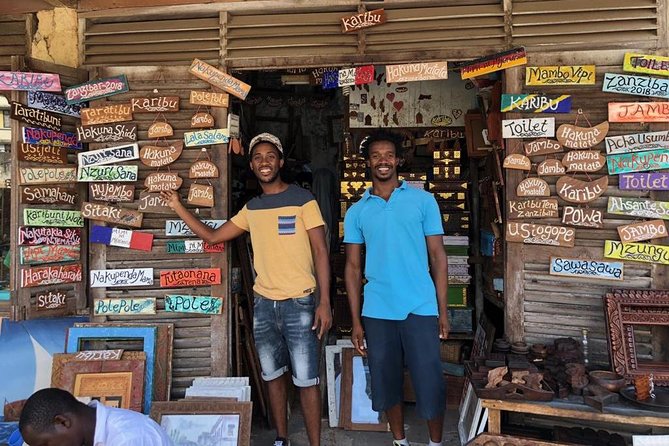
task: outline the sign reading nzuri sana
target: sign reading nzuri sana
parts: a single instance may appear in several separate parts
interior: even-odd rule
[[[70,87],[65,90],[65,98],[68,104],[74,104],[105,97],[126,92],[129,90],[126,75],[122,75],[100,79],[92,80],[88,82]]]
[[[460,64],[458,66],[461,71],[461,79],[468,79],[485,74],[527,64],[527,60],[526,53],[524,48],[515,48],[506,51],[494,54]]]
[[[193,61],[189,69],[190,73],[210,84],[227,92],[243,100],[246,98],[251,88],[251,86],[198,59],[196,57]]]
[[[632,261],[669,265],[669,246],[658,245],[645,243],[623,243],[618,241],[606,240],[604,247],[604,257]]]
[[[156,298],[150,298],[110,298],[94,299],[94,316],[113,315],[133,315],[156,314]]]
[[[526,67],[526,85],[537,86],[560,85],[595,85],[595,65],[584,65],[582,66],[548,66]]]
[[[138,166],[134,165],[112,165],[110,166],[95,166],[79,167],[77,170],[77,182],[133,182],[137,181],[138,173]]]
[[[595,260],[580,259],[556,257],[551,256],[549,274],[552,275],[586,278],[592,278],[614,280],[623,280],[623,262],[611,262]]]
[[[89,151],[82,151],[77,154],[78,160],[78,165],[81,167],[97,166],[110,164],[137,159],[139,158],[139,151],[137,142],[130,144]]]
[[[223,299],[220,297],[202,296],[181,295],[165,295],[165,311],[170,312],[196,313],[205,314],[220,314],[223,306]]]
[[[644,123],[651,122],[669,122],[669,102],[626,102],[622,103],[612,102],[608,104],[608,120],[611,122],[640,122]]]
[[[221,284],[221,268],[209,268],[207,269],[195,269],[173,270],[164,270],[160,272],[160,287],[167,287],[198,286],[217,285]]]

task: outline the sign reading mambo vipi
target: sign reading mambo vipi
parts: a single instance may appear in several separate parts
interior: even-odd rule
[[[623,67],[623,71],[669,76],[669,57],[654,55],[647,55],[631,53],[626,53],[624,58]]]
[[[66,227],[83,227],[83,218],[80,211],[52,209],[40,209],[24,208],[24,224],[28,226],[43,226]]]
[[[536,118],[503,120],[502,122],[503,138],[522,138],[545,137],[551,137],[555,136],[555,118],[549,117],[551,118]]]
[[[0,90],[36,91],[40,91],[61,92],[60,78],[58,74],[46,73],[20,72],[4,71],[0,71]]]
[[[90,286],[93,288],[108,287],[131,286],[149,286],[153,285],[153,268],[133,268],[131,269],[117,269],[95,270],[90,270]]]
[[[21,287],[25,288],[65,283],[73,283],[82,281],[82,265],[78,263],[68,265],[25,268],[21,270]]]
[[[67,296],[65,292],[59,291],[54,292],[52,291],[42,293],[38,293],[35,297],[35,307],[37,311],[53,310],[65,308],[67,304],[66,302]]]
[[[427,62],[406,64],[394,65],[386,65],[386,83],[397,82],[404,82],[415,81],[432,80],[447,79],[448,76],[447,61],[441,61],[439,62]]]
[[[566,225],[593,228],[603,228],[603,213],[601,210],[594,208],[588,208],[569,206],[564,206],[563,209],[562,223]]]
[[[76,180],[76,167],[21,167],[19,170],[19,181],[21,185],[32,184],[45,184],[68,183],[74,183]]]
[[[560,177],[556,183],[556,191],[559,197],[568,202],[581,204],[593,201],[601,196],[605,192],[608,187],[608,181],[609,177],[605,175],[598,179],[588,182],[582,181],[572,177],[566,176]]]
[[[92,243],[98,243],[110,246],[146,251],[151,251],[154,237],[152,233],[142,233],[142,232],[104,226],[93,225],[89,241]]]
[[[634,102],[620,103],[612,102],[608,104],[608,120],[611,122],[669,122],[669,102]]]
[[[516,222],[507,222],[506,231],[506,242],[519,242],[529,244],[539,244],[544,245],[574,247],[575,239],[575,231],[573,228],[558,226]]]
[[[669,220],[669,202],[659,201],[655,201],[639,198],[615,197],[608,197],[607,212],[612,214],[636,216],[646,218],[656,218]]]
[[[120,103],[118,104],[112,104],[101,107],[87,108],[81,109],[81,124],[84,126],[99,124],[103,124],[133,120],[132,113],[130,104],[124,103]]]
[[[65,186],[56,185],[52,186],[26,186],[21,189],[21,204],[64,204],[75,205],[78,195],[75,188],[72,186]]]
[[[243,100],[246,98],[251,88],[251,86],[243,82],[196,58],[193,61],[189,69],[190,73],[210,84],[223,90]]]
[[[501,103],[501,112],[505,112],[548,113],[569,113],[571,109],[572,100],[570,95],[563,95],[554,97],[536,94],[502,94]]]
[[[524,48],[516,48],[494,54],[460,64],[457,64],[461,71],[461,78],[466,79],[501,70],[526,64],[527,60],[526,53]]]
[[[52,112],[75,117],[80,117],[81,104],[67,104],[64,96],[50,93],[35,91],[30,91],[28,94],[28,106],[39,109]]]
[[[219,129],[212,129],[190,132],[184,132],[184,140],[187,147],[229,143],[229,136],[228,129],[221,128]]]
[[[601,91],[625,94],[636,95],[641,95],[651,97],[657,97],[669,99],[669,80],[642,76],[634,76],[610,73],[605,73],[605,75]]]
[[[563,149],[560,143],[556,141],[543,138],[541,138],[524,144],[524,148],[526,156],[533,156],[544,155],[562,152]]]
[[[605,138],[606,151],[608,155],[659,149],[669,147],[669,130],[662,131],[623,135]]]
[[[512,219],[535,218],[553,218],[558,217],[558,200],[554,198],[547,199],[533,199],[520,201],[510,200],[507,203],[507,218]]]
[[[669,173],[637,173],[623,174],[619,175],[619,189],[624,190],[655,190],[664,191],[669,190]]]
[[[667,237],[668,235],[666,227],[662,219],[657,219],[655,220],[649,220],[638,223],[630,224],[617,227],[617,229],[620,239],[623,243],[632,242],[636,242],[660,238]]]
[[[77,170],[77,182],[133,182],[137,181],[138,175],[138,166],[124,165],[114,165],[112,166],[95,166],[79,167]]]
[[[91,183],[89,186],[89,191],[90,199],[97,201],[112,202],[130,202],[134,201],[135,186],[133,185],[110,183]]]
[[[62,121],[61,117],[46,111],[28,107],[18,102],[11,102],[10,118],[23,122],[29,125],[60,131],[62,127]]]
[[[52,164],[67,164],[67,151],[62,147],[55,147],[22,143],[18,145],[18,157],[19,161],[34,162]]]
[[[366,28],[382,24],[386,22],[386,15],[384,9],[375,9],[377,10],[368,11],[341,18],[342,30],[343,33],[354,32]]]
[[[200,286],[213,285],[221,285],[221,268],[209,268],[207,269],[194,269],[172,270],[164,270],[160,272],[160,286],[163,287]]]
[[[20,261],[22,265],[29,264],[41,264],[80,260],[80,245],[39,245],[37,246],[20,246]]]
[[[521,197],[550,196],[550,191],[548,183],[544,180],[540,178],[536,177],[530,177],[522,180],[518,185],[516,191],[518,196]]]
[[[608,156],[608,168],[609,174],[619,174],[633,172],[656,170],[669,168],[669,148],[647,151],[636,153],[626,153]]]
[[[526,67],[526,73],[525,84],[529,86],[552,85],[595,85],[595,65],[584,65],[582,66],[548,66]]]
[[[76,134],[68,132],[62,132],[48,129],[28,127],[23,127],[23,142],[28,144],[45,145],[57,147],[63,147],[69,149],[75,149],[80,150],[82,147],[81,143],[77,140]]]
[[[606,240],[604,247],[604,257],[632,261],[669,265],[669,246],[644,243],[624,243],[612,240]]]
[[[75,354],[74,361],[91,361],[114,360],[120,360],[124,351],[125,350],[119,349],[115,349],[113,350],[90,350],[80,351]]]
[[[579,259],[555,257],[551,257],[550,264],[549,274],[554,275],[585,278],[593,278],[613,280],[623,280],[623,262],[612,262],[584,259]]]
[[[194,313],[207,314],[220,314],[223,306],[223,299],[219,297],[182,295],[165,295],[165,311],[172,312]]]
[[[224,252],[225,248],[225,243],[220,243],[212,245],[201,240],[177,240],[173,241],[168,241],[166,245],[166,253],[178,253],[180,254],[185,253],[189,254],[194,253],[217,253]]]
[[[129,91],[127,79],[125,75],[117,76],[94,80],[65,89],[65,98],[68,104],[74,104],[110,96]]]
[[[156,192],[172,190],[177,190],[181,187],[183,180],[177,173],[169,172],[155,172],[150,174],[145,178],[144,185],[148,190],[150,192]]]
[[[81,215],[85,218],[93,220],[120,224],[133,227],[141,227],[143,217],[142,213],[137,211],[88,202],[84,202],[82,208]]]
[[[35,227],[19,226],[19,245],[79,245],[81,241],[81,229],[77,229],[52,227]]]
[[[132,112],[146,112],[150,113],[165,112],[175,112],[179,111],[179,104],[180,98],[177,96],[161,96],[159,97],[151,97],[153,98],[143,97],[131,98],[131,104]]]
[[[557,131],[557,139],[563,146],[574,149],[584,149],[592,147],[603,141],[609,130],[609,123],[605,121],[596,126],[586,128],[568,124],[562,124]]]
[[[143,164],[150,167],[162,167],[170,164],[177,160],[182,153],[184,145],[183,141],[175,141],[165,145],[147,145],[142,147],[139,154],[140,159]]]
[[[183,220],[166,220],[165,225],[165,236],[191,236],[195,235],[185,223]],[[202,223],[209,227],[213,229],[217,229],[224,224],[227,220],[201,220]]]
[[[94,299],[94,315],[98,316],[107,315],[133,315],[156,314],[156,298],[146,298],[104,298]]]
[[[103,125],[86,126],[88,127],[81,126],[77,127],[77,136],[80,142],[93,143],[120,142],[132,142],[137,140],[137,124],[117,124],[109,125],[101,124]]]
[[[189,102],[194,105],[202,105],[216,107],[222,107],[227,108],[229,105],[229,95],[228,93],[197,90],[191,90],[190,94],[190,98]]]
[[[79,167],[97,166],[111,164],[119,162],[134,160],[139,158],[139,150],[137,142],[121,146],[110,147],[102,149],[77,153]]]

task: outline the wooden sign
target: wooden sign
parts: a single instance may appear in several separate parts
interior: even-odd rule
[[[172,127],[169,123],[165,122],[156,122],[151,125],[148,130],[147,136],[151,139],[156,138],[167,137],[172,136],[174,132]]]
[[[229,134],[227,129],[208,129],[204,130],[191,132],[184,132],[184,139],[186,147],[210,145],[215,144],[223,144],[229,142]]]
[[[655,220],[649,220],[638,223],[620,226],[616,227],[620,238],[623,243],[636,242],[667,237],[668,235],[666,227],[662,219],[657,219]]]
[[[69,149],[74,149],[78,150],[82,149],[82,145],[77,139],[76,134],[68,132],[61,132],[48,129],[28,127],[24,127],[22,137],[23,137],[22,141],[29,144],[44,145],[58,147],[63,147]]]
[[[19,184],[25,185],[28,184],[46,184],[69,183],[74,183],[76,180],[76,167],[21,167],[19,170]]]
[[[623,262],[611,262],[595,260],[554,257],[550,258],[549,274],[552,275],[585,278],[591,278],[623,281]]]
[[[64,90],[65,98],[68,104],[74,104],[110,96],[117,94],[124,93],[129,90],[126,75],[122,75],[100,79],[92,80],[85,83],[73,86]]]
[[[518,185],[516,192],[519,197],[550,196],[550,191],[548,183],[544,180],[540,178],[536,177],[524,178]]]
[[[99,243],[104,245],[144,251],[151,251],[154,237],[152,233],[146,233],[118,228],[114,228],[106,226],[93,225],[89,239],[90,243]]]
[[[141,191],[139,198],[139,203],[138,210],[142,212],[156,213],[165,214],[174,214],[174,212],[165,202],[161,197],[160,193],[155,192]]]
[[[669,246],[644,243],[624,243],[612,240],[606,240],[604,247],[604,257],[629,261],[633,261],[658,264],[669,265]]]
[[[669,190],[669,173],[657,173],[638,173],[622,174],[618,176],[619,180],[618,188],[621,190],[655,190],[664,191]]]
[[[582,66],[548,66],[526,67],[525,85],[540,86],[567,85],[595,85],[595,65],[584,65]]]
[[[207,314],[220,314],[222,311],[223,303],[223,299],[219,297],[203,296],[177,295],[165,295],[165,311],[170,312],[192,313]]]
[[[212,207],[214,206],[214,188],[209,185],[203,185],[194,183],[190,185],[187,201],[189,204],[197,206]]]
[[[566,169],[563,165],[561,161],[557,159],[547,159],[539,164],[537,167],[537,175],[542,176],[558,176],[566,174]]]
[[[220,92],[205,91],[191,90],[189,102],[194,105],[200,105],[216,107],[220,107],[227,108],[229,105],[229,94]]]
[[[608,156],[608,168],[609,174],[619,174],[633,172],[647,171],[665,169],[669,167],[669,148],[663,148],[665,149],[647,151],[636,153],[627,153],[616,155],[612,155]]]
[[[564,206],[563,209],[562,223],[567,225],[591,228],[603,228],[603,213],[600,209],[568,206]]]
[[[202,240],[179,240],[175,241],[168,241],[166,245],[166,252],[169,253],[187,254],[198,253],[217,253],[224,252],[225,248],[225,243],[211,244],[207,243]]]
[[[139,315],[156,314],[156,298],[150,298],[98,298],[94,299],[94,305],[93,310],[94,316],[125,315]]]
[[[70,185],[66,186],[55,185],[53,186],[28,186],[21,188],[21,204],[64,204],[75,205],[78,195],[74,186]]]
[[[88,202],[83,202],[81,214],[84,218],[86,218],[97,221],[102,221],[111,223],[115,223],[127,226],[136,227],[141,227],[143,217],[142,213],[137,211]]]
[[[64,115],[80,118],[81,104],[67,104],[64,96],[51,93],[36,91],[29,91],[28,96],[27,105],[31,107]]]
[[[39,145],[19,143],[17,152],[19,161],[53,164],[67,164],[67,151],[62,147],[55,147],[43,145]]]
[[[502,120],[503,138],[523,138],[546,137],[553,137],[555,134],[555,118],[539,118]]]
[[[182,153],[184,145],[183,141],[170,142],[168,145],[147,145],[142,147],[139,153],[140,160],[145,165],[151,167],[162,167],[171,164],[179,158]]]
[[[219,285],[221,284],[221,268],[208,268],[206,269],[193,269],[171,270],[164,270],[160,272],[160,286],[164,288],[171,287],[187,287],[196,286]]]
[[[154,272],[153,268],[131,268],[129,269],[116,269],[94,270],[90,270],[90,288],[122,287],[131,286],[153,286],[153,278]]]
[[[243,100],[246,98],[251,88],[251,86],[239,80],[196,58],[193,61],[189,69],[190,73],[210,84],[227,92]]]
[[[573,247],[575,240],[575,231],[573,228],[558,226],[516,222],[507,222],[506,229],[506,242],[519,242],[527,244],[535,244],[556,246]]]
[[[165,236],[191,236],[195,235],[185,223],[183,220],[165,220]],[[201,220],[202,223],[209,227],[213,229],[217,229],[224,224],[226,220]]]
[[[29,91],[38,91],[61,92],[60,78],[58,74],[46,73],[20,72],[4,71],[0,71],[0,90]]]
[[[204,178],[217,178],[219,175],[219,171],[217,165],[210,161],[205,160],[201,161],[197,161],[190,166],[189,171],[189,178],[193,179]]]
[[[141,97],[131,98],[131,108],[133,113],[141,112],[142,113],[156,113],[175,112],[179,111],[179,104],[180,100],[179,96],[162,96],[158,97],[154,97],[150,98],[146,97]]]
[[[600,197],[605,192],[608,187],[609,176],[603,176],[596,180],[589,182],[582,181],[568,176],[564,176],[559,178],[556,184],[556,191],[559,197],[568,202],[581,204],[590,202]]]
[[[61,117],[46,111],[28,107],[18,102],[11,102],[10,114],[10,118],[17,120],[31,126],[40,127],[60,131],[62,127],[62,121]]]
[[[570,95],[548,96],[537,94],[502,94],[501,101],[501,112],[544,113],[567,113],[571,112],[572,100]]]
[[[27,288],[48,285],[67,283],[74,283],[82,281],[82,266],[80,263],[56,266],[50,266],[21,269],[21,288]]]
[[[669,130],[663,131],[623,135],[612,137],[607,137],[605,140],[606,150],[608,155],[660,149],[669,147]]]
[[[20,246],[20,262],[22,265],[29,264],[41,264],[63,262],[79,260],[80,258],[80,245],[40,245],[36,246]]]
[[[574,149],[586,149],[595,146],[604,140],[609,130],[609,123],[605,121],[595,126],[586,128],[584,127],[580,127],[570,124],[562,124],[557,131],[557,139],[563,146]]]
[[[135,186],[131,185],[112,183],[91,183],[89,186],[89,197],[91,200],[107,202],[130,202],[134,201]]]
[[[19,226],[18,241],[19,245],[28,245],[32,246],[39,245],[79,245],[81,242],[81,229],[77,229],[52,227],[35,227]]]
[[[514,200],[507,201],[507,219],[513,219],[536,218],[553,218],[558,217],[558,200],[554,198],[547,199],[534,199],[518,201]]]
[[[130,105],[126,103],[120,103],[118,104],[112,104],[101,107],[89,108],[85,108],[81,109],[81,124],[84,126],[99,124],[103,124],[126,121],[132,120],[132,114]]]
[[[669,122],[669,102],[632,102],[620,103],[612,102],[608,104],[608,120],[611,122],[640,122],[644,123],[653,122]]]
[[[463,63],[458,65],[460,69],[462,79],[467,79],[517,66],[524,65],[527,63],[526,53],[524,48],[515,48],[509,50]]]
[[[37,311],[42,311],[62,309],[66,307],[67,305],[66,301],[67,297],[66,293],[59,291],[54,292],[52,291],[46,291],[48,292],[38,293],[35,297],[35,307]]]
[[[215,123],[213,116],[208,113],[203,112],[199,112],[194,114],[191,118],[191,128],[210,128],[214,127]]]
[[[119,349],[115,349],[113,350],[90,350],[80,351],[75,354],[73,360],[76,361],[109,361],[120,360],[124,351],[125,350]]]
[[[338,70],[338,79],[337,83],[338,87],[351,86],[355,85],[355,76],[356,68],[347,68]]]
[[[524,147],[525,153],[528,157],[531,156],[545,155],[557,153],[564,151],[559,142],[551,140],[544,138],[539,139],[535,140],[528,143],[524,143]]]
[[[183,180],[177,173],[167,172],[155,172],[148,175],[147,176],[144,182],[144,186],[151,192],[156,192],[172,190],[177,190],[181,187]]]
[[[137,140],[137,124],[124,124],[104,124],[84,127],[80,126],[76,128],[77,133],[77,137],[81,142],[90,143],[127,142],[133,142]]]
[[[657,218],[665,220],[669,220],[669,202],[661,201],[655,201],[639,198],[615,197],[608,197],[607,212],[613,214],[635,216],[645,218]]]
[[[626,53],[624,57],[623,68],[624,71],[669,76],[669,57],[654,55],[647,55],[632,53]]]
[[[98,166],[133,160],[139,158],[139,151],[137,142],[125,145],[84,152],[79,152],[77,156],[78,158],[78,164],[80,168],[91,166]]]
[[[126,165],[115,165],[113,166],[97,166],[79,167],[77,170],[77,182],[133,182],[137,181],[138,175],[138,166]]]
[[[568,172],[589,172],[587,173],[597,172],[603,168],[606,163],[606,157],[596,150],[573,150],[566,153],[562,159],[562,163]]]
[[[43,226],[66,227],[83,227],[83,220],[81,212],[72,210],[46,209],[42,209],[24,208],[24,224],[28,226]]]
[[[423,62],[395,65],[386,65],[386,83],[397,82],[406,82],[444,79],[448,79],[448,69],[446,60],[437,62]]]
[[[346,33],[358,31],[362,29],[382,24],[386,22],[386,15],[384,9],[375,9],[377,10],[368,11],[341,18],[342,32]]]
[[[602,91],[607,92],[654,97],[669,99],[669,80],[642,76],[634,76],[610,73],[605,73],[602,87]]]
[[[521,154],[511,154],[506,156],[503,162],[503,167],[507,169],[530,171],[531,169],[531,162],[529,158]]]

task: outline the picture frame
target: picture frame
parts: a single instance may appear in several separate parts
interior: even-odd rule
[[[250,442],[252,407],[252,402],[240,402],[221,400],[184,400],[169,402],[154,402],[149,416],[164,428],[175,444],[180,440],[192,441],[197,445],[199,435],[207,435],[212,440],[212,444],[223,446],[249,446]]]
[[[371,407],[371,395],[366,392],[371,388],[368,381],[369,377],[363,358],[356,349],[344,348],[342,352],[342,375],[339,425],[348,430],[387,432],[389,429],[385,414],[374,411]]]
[[[468,381],[465,397],[460,406],[459,410],[460,416],[458,422],[458,432],[461,445],[465,445],[470,441],[478,434],[482,433],[488,421],[488,409],[483,410],[482,403],[475,393],[473,385]]]
[[[343,360],[342,355],[342,349],[354,348],[350,340],[339,340],[336,345],[329,345],[325,347],[326,369],[327,396],[328,404],[328,419],[330,427],[339,427],[340,400],[341,394],[342,364]],[[345,341],[344,344],[339,342]]]

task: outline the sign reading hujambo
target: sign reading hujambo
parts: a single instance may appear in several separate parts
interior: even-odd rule
[[[669,122],[669,102],[634,102],[620,103],[612,102],[608,104],[608,120],[611,122],[640,122],[644,123],[651,122]]]
[[[507,222],[506,231],[506,242],[519,242],[527,244],[535,244],[557,246],[573,247],[575,242],[575,230],[572,228],[559,226],[514,222]]]
[[[99,124],[103,124],[126,121],[129,121],[133,119],[130,104],[124,103],[112,104],[101,107],[87,108],[81,110],[81,124],[84,126]]]
[[[150,167],[162,167],[170,164],[177,160],[182,153],[184,145],[183,141],[170,142],[168,145],[146,145],[141,148],[139,154],[140,159],[143,164]]]
[[[566,174],[566,169],[563,165],[561,161],[557,159],[547,159],[539,164],[537,167],[537,176],[560,176]]]
[[[595,146],[604,140],[609,130],[609,123],[605,121],[595,126],[586,128],[568,124],[562,124],[557,131],[557,139],[563,146],[574,149],[586,149]]]
[[[172,190],[176,190],[180,188],[184,180],[176,173],[168,172],[155,172],[150,174],[145,178],[144,185],[150,192],[156,192]]]
[[[74,186],[55,186],[26,186],[21,189],[21,204],[64,204],[75,205],[78,195]]]
[[[189,69],[190,73],[210,84],[238,97],[243,100],[246,98],[251,88],[251,86],[239,80],[196,58],[193,61]]]
[[[84,202],[82,208],[81,215],[85,218],[98,221],[102,221],[111,223],[115,223],[132,227],[141,227],[143,216],[141,212],[89,202]]]
[[[76,134],[68,132],[63,132],[47,129],[28,127],[23,127],[23,143],[52,146],[57,147],[63,147],[69,149],[74,149],[78,150],[82,149],[82,145],[77,139]]]
[[[461,78],[466,79],[471,78],[485,74],[527,64],[527,60],[526,53],[524,48],[515,48],[506,51],[494,54],[456,65],[461,69]]]
[[[194,105],[202,105],[216,107],[220,107],[227,108],[229,105],[229,94],[222,92],[217,92],[198,90],[191,90],[189,102]]]
[[[67,305],[67,293],[60,291],[53,292],[52,290],[47,292],[39,293],[35,296],[35,307],[37,311],[53,310],[65,308]]]
[[[122,142],[133,142],[137,140],[137,124],[122,124],[106,125],[102,125],[97,125],[84,127],[80,126],[76,128],[78,138],[80,142],[91,143]]]
[[[156,298],[150,298],[102,298],[94,299],[94,315],[98,316],[109,315],[135,315],[156,314]]]
[[[589,182],[582,181],[568,176],[564,176],[559,178],[556,184],[556,191],[559,197],[568,202],[581,204],[593,201],[601,196],[605,192],[608,187],[608,176],[603,176],[596,180]]]
[[[28,107],[18,102],[11,102],[10,118],[20,121],[29,125],[39,127],[60,131],[62,127],[62,121],[61,117],[43,110]]]
[[[80,211],[52,209],[41,209],[25,208],[23,213],[24,219],[24,224],[28,226],[43,226],[66,227],[83,227],[84,222]]]
[[[30,268],[21,269],[21,287],[25,288],[57,284],[82,282],[82,265],[78,263],[69,265],[53,266]]]
[[[540,178],[536,177],[529,177],[531,178],[526,178],[519,183],[517,187],[516,192],[519,197],[550,196],[550,191],[548,183],[544,180]]]
[[[584,259],[578,259],[555,257],[551,256],[549,274],[552,275],[586,278],[593,278],[613,280],[623,280],[623,262],[612,262]]]
[[[584,65],[582,66],[548,66],[526,67],[526,73],[525,84],[534,86],[547,85],[595,85],[595,65]]]
[[[90,270],[90,284],[91,288],[128,286],[149,286],[153,285],[153,268],[136,268],[132,269],[116,269],[94,270]]]
[[[137,181],[138,175],[138,166],[124,165],[115,165],[113,166],[97,166],[79,167],[77,170],[77,182],[133,182]]]
[[[607,212],[613,214],[635,216],[645,218],[657,218],[665,220],[669,220],[669,202],[655,201],[639,198],[615,197],[608,197]]]
[[[551,154],[558,153],[564,151],[560,143],[556,141],[543,138],[538,139],[524,144],[524,148],[526,156],[534,156]]]
[[[74,104],[82,102],[106,97],[126,92],[129,90],[126,75],[117,76],[94,80],[65,89],[65,98],[68,104]]]
[[[112,202],[130,202],[134,201],[134,196],[135,186],[131,185],[111,183],[93,183],[89,185],[89,189],[90,199],[97,201]]]
[[[49,227],[35,227],[19,226],[19,245],[79,245],[81,241],[81,229]]]
[[[354,32],[366,28],[382,24],[386,22],[386,15],[384,9],[377,9],[375,10],[362,12],[358,14],[341,18],[342,31],[344,33]]]
[[[619,180],[619,189],[624,190],[655,190],[664,191],[669,190],[669,173],[664,172],[660,173],[655,172],[653,173],[638,173],[622,174],[618,176]]]
[[[624,243],[612,240],[606,240],[604,247],[604,257],[632,261],[669,265],[669,246],[644,243]]]
[[[61,92],[60,78],[58,74],[46,73],[22,72],[4,71],[0,71],[0,90],[36,91],[40,91]]]
[[[654,55],[647,55],[631,53],[626,53],[624,58],[623,67],[623,71],[669,76],[669,57]]]
[[[78,153],[78,164],[80,168],[92,166],[98,166],[133,160],[139,158],[139,151],[137,143],[128,144],[120,146],[110,147],[102,149]]]
[[[648,151],[637,153],[627,153],[616,155],[612,155],[608,157],[608,168],[609,174],[619,174],[633,172],[656,170],[669,168],[669,148],[664,149]]]
[[[632,76],[620,74],[609,73],[605,73],[605,75],[601,91],[625,94],[636,95],[641,95],[651,97],[657,97],[669,99],[669,80],[642,76]]]
[[[570,95],[563,95],[555,97],[536,94],[502,94],[501,103],[501,112],[547,113],[567,113],[571,112],[571,108],[572,100]]]
[[[18,161],[45,163],[50,164],[67,164],[67,150],[61,147],[57,147],[20,143],[18,146]]]
[[[32,184],[47,184],[68,183],[72,183],[76,181],[76,167],[21,167],[19,170],[19,183],[23,185]]]
[[[67,104],[64,96],[50,93],[34,91],[30,91],[28,94],[28,106],[39,109],[52,112],[75,117],[80,117],[81,104]]]
[[[591,228],[603,228],[603,213],[601,210],[593,208],[586,208],[570,206],[564,206],[563,209],[562,223],[567,225]]]
[[[196,286],[218,285],[221,284],[221,268],[209,268],[207,269],[194,269],[172,270],[164,270],[160,272],[160,286],[164,288],[169,287]]]
[[[641,222],[617,227],[617,229],[620,239],[623,243],[632,242],[636,242],[660,238],[666,237],[669,235],[664,222],[660,219],[650,220]]]
[[[558,200],[554,198],[547,199],[533,199],[520,201],[510,200],[507,203],[507,219],[513,219],[536,218],[553,218],[558,217]]]
[[[606,150],[608,155],[636,152],[659,149],[669,147],[669,130],[664,131],[632,134],[609,137],[605,139]]]
[[[22,265],[29,264],[42,264],[80,260],[80,245],[40,245],[38,246],[24,246],[20,247],[20,262]]]
[[[567,172],[589,172],[587,173],[597,172],[603,168],[606,163],[606,157],[596,150],[572,150],[564,155],[561,161],[565,167]]]
[[[196,313],[205,314],[220,314],[223,306],[223,299],[219,297],[182,295],[165,295],[165,311],[170,312]]]
[[[158,97],[154,97],[150,98],[146,97],[141,97],[131,98],[131,107],[133,113],[140,112],[154,113],[161,112],[175,112],[179,111],[179,102],[180,98],[177,96],[162,96]]]
[[[447,61],[441,61],[439,62],[423,62],[395,65],[386,65],[386,83],[432,80],[447,79],[448,75]]]

